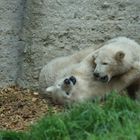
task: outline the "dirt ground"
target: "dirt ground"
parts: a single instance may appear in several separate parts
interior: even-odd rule
[[[40,118],[45,114],[47,114],[48,108],[50,104],[47,100],[43,99],[38,93],[31,91],[28,89],[24,89],[14,86],[3,89],[0,89],[0,130],[15,130],[17,131],[24,130],[28,129],[31,124],[32,124]],[[61,110],[60,106],[56,105],[51,105],[54,112],[54,113],[60,110]]]

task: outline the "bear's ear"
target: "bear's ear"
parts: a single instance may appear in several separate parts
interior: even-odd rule
[[[124,58],[125,54],[124,52],[120,51],[118,51],[115,55],[115,59],[118,61],[120,61]]]
[[[45,91],[49,92],[53,92],[55,88],[53,87],[55,86],[51,86],[45,89],[47,90]]]

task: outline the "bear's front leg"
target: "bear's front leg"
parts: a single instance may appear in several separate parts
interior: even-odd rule
[[[123,90],[127,88],[135,82],[140,79],[140,64],[139,62],[135,62],[132,68],[126,73],[120,76],[113,79],[112,80],[111,84],[110,82],[112,89],[118,90],[116,91],[120,91]]]
[[[119,79],[123,82],[128,83],[128,85],[129,85],[136,81],[140,78],[140,63],[139,62],[135,62],[133,65],[133,66],[127,73],[123,74],[121,78]]]
[[[126,89],[127,89],[127,92],[130,98],[135,99],[136,99],[140,100],[140,76],[139,72],[140,70],[139,69],[140,65],[139,67],[140,63],[140,62],[136,62],[138,63],[134,63],[134,69],[136,69],[136,73],[135,74],[133,74],[135,71],[132,73],[132,77],[134,75],[134,79],[136,75],[136,78],[133,82],[133,80],[132,78],[133,83],[132,81]]]
[[[134,99],[138,99],[139,101],[140,97],[140,78],[134,82],[129,86],[127,88],[127,92],[130,98]]]

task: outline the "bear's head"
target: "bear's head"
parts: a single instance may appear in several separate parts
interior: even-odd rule
[[[117,50],[116,51],[114,50],[107,49],[101,48],[103,49],[98,49],[100,50],[96,52],[93,56],[94,61],[95,65],[95,70],[94,68],[93,74],[95,79],[100,81],[103,82],[108,82],[110,81],[112,77],[123,74],[129,70],[132,64],[131,65],[131,60],[130,62],[125,59],[126,55],[124,51],[120,50],[121,51]]]
[[[70,102],[72,94],[73,94],[73,91],[77,83],[77,81],[76,77],[72,76],[68,77],[70,78],[63,78],[56,81],[54,85],[47,88],[46,89],[48,95],[52,98],[53,102],[61,104],[65,104]]]

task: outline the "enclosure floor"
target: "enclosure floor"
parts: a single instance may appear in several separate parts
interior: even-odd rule
[[[47,114],[50,105],[53,108],[52,109],[52,110],[54,113],[60,110],[60,106],[56,105],[51,105],[50,104],[47,100],[42,98],[39,94],[28,89],[24,89],[14,86],[3,89],[0,89],[0,130],[17,130],[15,131],[25,130],[29,129],[29,126],[34,123],[46,114]]]

